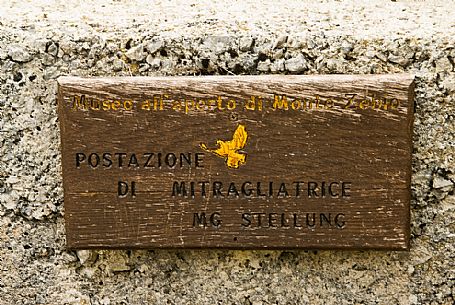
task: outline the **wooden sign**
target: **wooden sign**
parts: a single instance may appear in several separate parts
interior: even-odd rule
[[[387,249],[406,250],[409,246],[410,213],[411,135],[413,112],[413,77],[408,75],[345,75],[291,76],[270,76],[162,77],[92,78],[63,77],[59,79],[58,97],[61,138],[67,244],[69,248],[250,248]]]

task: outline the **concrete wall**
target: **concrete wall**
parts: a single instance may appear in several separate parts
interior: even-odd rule
[[[227,4],[204,1],[185,2],[101,1],[69,5],[62,1],[3,1],[0,7],[0,304],[435,304],[453,304],[455,297],[455,155],[455,4],[451,1],[421,1],[405,2],[383,1],[313,2],[289,0],[285,3],[244,1]],[[293,73],[304,74],[340,73],[354,74],[412,72],[417,76],[411,212],[411,252],[345,251],[221,251],[217,250],[139,251],[69,251],[65,250],[64,207],[61,181],[58,120],[56,112],[56,78],[61,75],[95,76]]]

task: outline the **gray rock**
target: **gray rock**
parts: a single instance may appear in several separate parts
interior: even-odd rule
[[[377,52],[375,55],[377,58],[384,62],[387,62],[388,58],[385,54],[381,52]],[[396,58],[391,57],[394,59]]]
[[[284,46],[288,38],[287,35],[282,35],[280,36],[274,41],[272,49],[273,47],[273,49],[282,48]]]
[[[376,57],[376,51],[374,50],[368,50],[365,52],[365,56],[366,56],[371,59]]]
[[[239,45],[239,47],[240,51],[245,52],[250,51],[252,48],[254,41],[255,40],[251,37],[247,37],[249,36],[240,38]]]
[[[453,182],[442,177],[438,176],[435,176],[433,182],[433,188],[438,189],[444,189],[449,188],[449,189],[453,188]]]
[[[93,265],[93,263],[95,263],[99,256],[97,252],[93,250],[77,250],[76,252],[79,263],[85,267],[88,267]]]
[[[47,53],[53,56],[57,56],[59,49],[58,45],[53,42],[51,42],[49,46],[47,48]]]
[[[262,61],[258,63],[257,70],[263,72],[268,72],[270,70],[270,66],[271,64],[270,59],[265,60],[267,61]]]
[[[276,59],[280,59],[284,57],[284,51],[283,49],[280,49],[276,50],[273,54],[273,59],[278,60]]]
[[[283,59],[278,59],[273,62],[270,67],[271,72],[280,72],[285,71],[285,60]]]
[[[298,73],[303,72],[308,69],[306,60],[302,54],[299,54],[297,57],[289,59],[285,61],[285,69],[288,71]]]
[[[126,57],[127,57],[131,60],[140,62],[141,61],[146,58],[146,53],[144,52],[144,48],[142,44],[140,44],[130,49],[125,53]]]
[[[455,73],[451,73],[445,77],[442,81],[442,85],[450,94],[454,94],[455,92]]]
[[[240,63],[245,71],[254,71],[256,64],[257,56],[251,54],[245,53],[240,55],[239,58]]]
[[[203,43],[203,47],[211,52],[215,53],[215,54],[219,55],[229,50],[232,44],[232,42],[229,36],[217,35],[212,35],[214,36],[209,36],[205,39]]]
[[[142,73],[143,73],[149,70],[150,66],[150,65],[146,63],[144,64],[140,64],[139,68],[139,72]]]
[[[453,68],[452,64],[449,59],[445,56],[443,56],[435,61],[436,68],[436,72],[440,73],[441,72],[453,72],[454,70],[454,66]]]
[[[92,256],[91,251],[87,250],[79,250],[75,253],[77,253],[77,256],[81,264],[83,265],[88,261],[90,260],[91,256]]]
[[[63,253],[62,254],[62,258],[65,263],[73,263],[77,261],[78,261],[79,257],[75,256],[77,255],[73,255],[70,253],[65,253],[67,252]],[[84,263],[86,261],[85,259]],[[83,264],[82,261],[81,264]]]
[[[0,45],[0,60],[3,60],[7,58],[8,57],[8,53],[5,46]]]
[[[161,59],[159,58],[155,58],[154,56],[150,55],[148,55],[146,59],[146,61],[150,66],[152,68],[156,69],[160,67],[161,63]]]
[[[402,56],[398,56],[396,55],[390,54],[388,58],[388,59],[390,62],[399,64],[399,65],[404,67],[405,66],[409,63],[409,60],[406,58]]]
[[[175,65],[175,61],[171,59],[165,59],[160,61],[161,66],[165,71],[169,71],[173,69]]]
[[[119,59],[115,59],[113,60],[113,64],[112,66],[114,71],[119,71],[124,69],[125,67],[125,62],[123,60]]]
[[[354,47],[352,43],[348,41],[345,41],[345,39],[342,43],[341,48],[342,52],[346,54],[347,53],[352,52]]]
[[[31,61],[33,57],[32,56],[25,48],[25,47],[18,45],[13,45],[8,48],[8,56],[12,58],[13,61],[20,62],[27,62]]]
[[[153,54],[160,50],[160,49],[164,47],[164,41],[160,40],[156,40],[151,42],[147,45],[147,49],[150,54]]]
[[[57,68],[59,67],[51,66],[49,67],[47,67],[44,72],[43,77],[45,80],[56,79],[61,75],[62,75],[62,72]]]

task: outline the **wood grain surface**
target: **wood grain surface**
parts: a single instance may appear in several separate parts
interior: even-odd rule
[[[248,76],[168,77],[96,78],[59,77],[58,103],[61,132],[64,196],[67,244],[72,249],[97,248],[192,248],[281,249],[301,248],[312,249],[384,249],[407,250],[409,246],[409,220],[413,106],[413,76],[400,74],[386,75]]]

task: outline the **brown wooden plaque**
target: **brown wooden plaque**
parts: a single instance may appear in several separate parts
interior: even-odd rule
[[[59,81],[58,99],[62,146],[62,157],[67,243],[69,248],[240,248],[385,249],[407,250],[409,246],[409,222],[411,155],[411,134],[413,114],[413,76],[398,75],[245,76],[93,78],[61,77]]]

